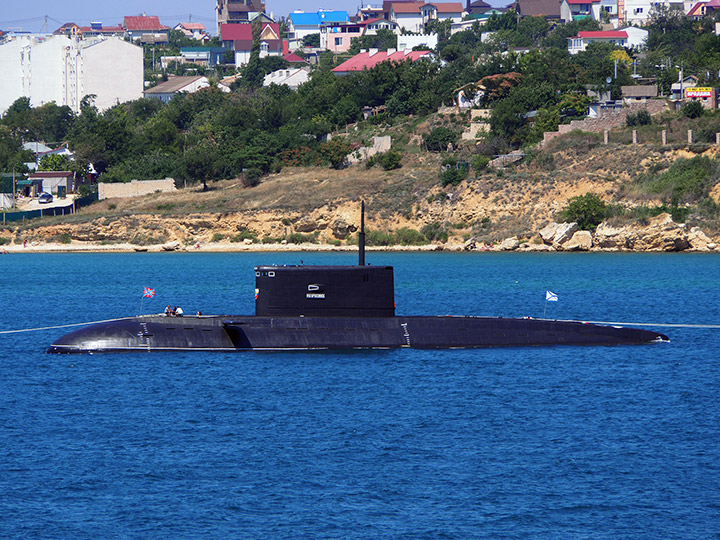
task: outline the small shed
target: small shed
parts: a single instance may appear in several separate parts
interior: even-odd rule
[[[32,184],[32,191],[31,196],[35,196],[42,192],[46,192],[58,195],[58,186],[65,188],[60,191],[72,192],[74,187],[73,179],[74,173],[70,171],[39,171],[29,175],[28,179]]]
[[[658,85],[634,85],[632,86],[621,86],[621,88],[623,103],[627,105],[634,103],[645,103],[649,99],[657,97],[658,93]]]

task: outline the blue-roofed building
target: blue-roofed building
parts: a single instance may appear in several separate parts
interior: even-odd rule
[[[288,43],[291,50],[301,47],[303,38],[311,34],[320,33],[320,27],[325,24],[340,23],[346,23],[350,20],[347,11],[320,10],[317,12],[310,13],[300,12],[294,12],[289,15]]]

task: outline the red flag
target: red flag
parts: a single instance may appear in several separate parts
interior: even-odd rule
[[[143,297],[147,297],[150,298],[154,297],[155,293],[155,290],[147,287],[144,287],[143,290]]]

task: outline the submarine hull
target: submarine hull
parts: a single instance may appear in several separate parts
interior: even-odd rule
[[[413,348],[430,349],[565,345],[626,345],[668,341],[667,336],[653,331],[572,321],[520,318],[431,316],[353,317],[289,317],[233,316],[166,317],[158,315],[127,318],[91,325],[69,333],[54,342],[48,349],[48,353],[84,353],[122,351],[142,351],[151,352],[189,350],[212,351]]]

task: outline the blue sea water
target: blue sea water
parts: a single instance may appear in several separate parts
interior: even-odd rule
[[[671,343],[628,347],[562,347],[432,351],[412,350],[335,352],[46,355],[43,349],[67,330],[52,329],[0,335],[0,539],[31,539],[703,539],[720,538],[720,329],[658,328],[671,336]],[[426,254],[368,253],[369,263],[395,265],[397,313],[542,316],[602,321],[720,324],[720,257],[695,254]],[[254,264],[355,264],[355,255],[302,253],[266,254],[19,254],[0,257],[0,331],[60,325],[163,310],[166,304],[179,304],[188,312],[243,314],[253,312]],[[140,301],[143,286],[155,288],[156,298]],[[560,302],[545,304],[545,290],[556,292]]]

